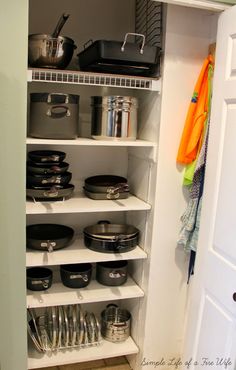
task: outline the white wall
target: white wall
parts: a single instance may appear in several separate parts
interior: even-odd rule
[[[200,71],[203,60],[207,54],[211,35],[211,14],[201,10],[169,5],[167,9],[166,18],[165,53],[162,76],[163,80],[162,91],[161,115],[156,192],[156,206],[154,218],[154,229],[148,297],[146,329],[145,333],[144,350],[142,357],[146,361],[159,361],[163,358],[166,363],[170,358],[180,356],[186,308],[188,256],[180,249],[176,248],[177,241],[180,228],[180,217],[185,209],[186,203],[182,187],[182,169],[176,166],[176,156],[181,134],[183,129],[186,114],[196,80]],[[167,364],[158,366],[158,370],[166,370],[170,368]],[[148,370],[156,368],[154,364],[149,363]],[[143,370],[148,367],[144,363]]]
[[[26,325],[26,314],[25,249],[25,145],[26,119],[26,99],[27,77],[26,73],[27,63],[27,18],[28,12],[26,0],[10,0],[1,3],[0,22],[0,30],[2,36],[0,66],[0,102],[1,122],[0,145],[0,169],[1,173],[0,198],[0,234],[1,238],[0,255],[0,290],[1,294],[0,303],[0,370],[26,370],[27,366]]]

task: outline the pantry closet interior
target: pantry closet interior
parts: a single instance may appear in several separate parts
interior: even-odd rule
[[[175,159],[188,105],[196,79],[210,44],[215,41],[218,13],[213,10],[162,4],[162,39],[161,78],[147,78],[144,88],[139,80],[134,88],[120,86],[109,79],[96,84],[85,79],[80,84],[67,80],[62,83],[49,80],[45,81],[45,75],[27,69],[27,36],[33,33],[51,33],[60,14],[66,11],[71,15],[62,33],[74,39],[77,46],[69,69],[79,74],[76,55],[88,39],[123,40],[125,32],[135,32],[135,0],[109,1],[105,0],[93,1],[74,0],[64,1],[36,1],[31,0],[20,7],[7,5],[6,14],[12,13],[19,30],[17,47],[19,58],[17,67],[5,57],[2,70],[8,79],[5,83],[15,86],[11,100],[18,112],[13,111],[9,119],[9,103],[4,112],[4,120],[14,121],[11,132],[15,131],[15,137],[11,140],[8,126],[6,133],[6,140],[1,148],[1,153],[10,158],[11,168],[17,171],[20,186],[16,188],[11,180],[9,187],[4,181],[5,193],[14,193],[4,206],[9,208],[6,214],[16,225],[16,235],[9,236],[4,233],[6,243],[17,246],[14,251],[4,252],[7,261],[12,261],[13,280],[19,284],[15,300],[19,309],[20,325],[18,320],[13,321],[12,337],[13,349],[18,345],[20,369],[26,369],[26,341],[21,340],[26,334],[25,307],[36,308],[36,313],[48,306],[79,303],[87,310],[93,311],[98,317],[107,304],[114,303],[130,311],[132,316],[131,337],[124,343],[111,343],[103,341],[100,346],[70,351],[61,351],[51,354],[39,354],[30,343],[27,358],[29,369],[73,363],[126,354],[133,369],[139,370],[143,359],[154,360],[179,356],[182,350],[188,291],[187,278],[188,256],[176,247],[181,215],[185,209],[186,201],[182,188],[182,169],[176,166]],[[25,268],[35,266],[50,266],[57,273],[59,265],[73,262],[95,262],[118,258],[110,255],[97,258],[88,254],[82,261],[78,250],[83,247],[81,237],[84,228],[106,218],[113,223],[130,223],[140,230],[139,246],[129,255],[129,270],[130,280],[128,285],[115,290],[108,287],[101,292],[88,288],[88,295],[81,293],[82,299],[73,295],[62,295],[58,284],[57,290],[40,295],[25,292]],[[26,161],[25,146],[27,151],[48,149],[65,151],[76,190],[72,198],[61,203],[43,203],[26,200],[26,224],[47,223],[60,223],[73,227],[79,240],[75,247],[57,255],[57,250],[45,258],[45,254],[25,250],[25,165]],[[30,96],[31,92],[50,92],[80,95],[79,116],[79,139],[66,141],[35,139],[26,135],[29,118]],[[138,141],[98,141],[90,139],[91,114],[90,99],[92,95],[134,95],[138,100]],[[114,202],[104,201],[95,201],[94,206],[85,203],[82,191],[84,178],[94,175],[107,173],[127,177],[132,195],[126,200]],[[3,307],[4,312],[15,303],[7,296],[15,290],[12,281],[8,289],[3,289],[6,300]],[[15,368],[14,355],[6,370]],[[7,350],[3,357],[3,364],[7,363],[5,357],[10,355]],[[11,97],[6,90],[6,99]],[[12,142],[10,151],[7,142]],[[16,124],[16,116],[21,125]],[[11,38],[17,35],[12,31]],[[131,84],[132,77],[127,77]],[[19,163],[15,164],[16,155]],[[19,207],[15,208],[16,200]]]

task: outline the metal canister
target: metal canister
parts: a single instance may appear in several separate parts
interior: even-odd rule
[[[125,309],[120,308],[116,305],[108,305],[106,309],[101,313],[101,333],[104,338],[109,341],[114,342],[122,342],[126,340],[130,336],[131,322],[131,315],[129,311]]]
[[[91,96],[92,118],[92,123],[91,134],[92,138],[99,140],[136,140],[137,136],[137,113],[138,103],[136,97],[126,96]]]

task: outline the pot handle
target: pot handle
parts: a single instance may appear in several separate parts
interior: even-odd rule
[[[49,286],[49,282],[45,280],[41,282],[43,283],[42,284],[43,288],[47,289]]]
[[[111,186],[107,188],[107,191],[108,195],[112,196],[113,195],[119,194],[121,192],[129,192],[130,188],[129,190],[129,185],[126,183],[119,183],[114,186]]]
[[[124,277],[127,275],[123,272],[117,271],[118,270],[114,270],[109,273],[109,277],[113,279],[114,277],[114,279]]]
[[[41,157],[41,162],[58,162],[60,159],[59,155],[53,155],[51,156]]]
[[[56,118],[54,119],[68,117],[71,115],[69,108],[65,106],[55,105],[47,110],[46,115],[52,118]],[[57,111],[58,110],[60,111]]]
[[[143,34],[135,33],[126,33],[125,36],[124,41],[121,47],[121,51],[124,52],[125,50],[125,45],[127,41],[128,36],[130,35],[134,36],[138,36],[142,38],[143,39],[140,49],[140,54],[143,54],[143,51],[145,43],[145,36]]]
[[[60,173],[61,172],[61,168],[58,166],[52,166],[50,169],[50,171],[53,171],[55,173]]]
[[[63,178],[59,175],[60,176],[53,176],[47,179],[43,179],[42,182],[42,184],[46,184],[50,183],[49,184],[53,183],[56,184],[60,184],[62,179]]]
[[[65,99],[64,103],[67,104],[69,103],[69,96],[68,94],[60,93],[49,93],[47,98],[47,102],[49,105],[52,101],[52,96],[54,95],[59,96],[57,95],[64,96],[65,98]]]
[[[86,42],[85,42],[83,46],[84,48],[85,49],[93,43],[93,41],[94,40],[90,39]]]
[[[47,247],[49,253],[53,252],[53,248],[56,246],[56,242],[52,242],[49,240],[46,241],[48,242],[43,242],[39,245],[42,247]]]
[[[57,197],[59,193],[56,187],[54,185],[52,188],[47,191],[46,190],[43,194],[44,196],[49,198],[53,197]]]
[[[110,224],[111,222],[107,220],[101,220],[96,223],[98,224]]]

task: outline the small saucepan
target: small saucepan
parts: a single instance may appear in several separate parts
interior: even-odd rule
[[[96,264],[96,279],[100,284],[108,286],[119,286],[125,283],[127,280],[128,275],[127,270],[128,262],[125,260],[119,260],[121,261],[116,261],[100,262]]]
[[[46,163],[61,162],[65,159],[66,155],[66,153],[60,151],[48,150],[38,150],[36,151],[32,151],[28,152],[28,158],[32,161],[38,163]]]
[[[29,35],[28,44],[28,62],[31,67],[42,68],[54,68],[63,69],[67,67],[71,60],[76,46],[71,38],[59,35],[61,30],[69,16],[69,15],[64,13],[60,18],[52,34],[33,34]]]
[[[51,270],[47,268],[41,267],[31,267],[33,268],[29,268],[26,270],[27,282],[27,289],[34,291],[42,291],[50,288],[52,284],[52,280],[53,274]]]
[[[35,224],[31,225],[28,225],[26,229],[26,237],[27,247],[31,249],[36,249],[36,250],[52,252],[52,251],[64,248],[70,245],[73,239],[74,234],[74,230],[70,227],[64,225],[56,224]]]
[[[46,163],[36,163],[32,161],[28,161],[27,164],[27,171],[28,173],[37,174],[59,174],[64,173],[68,170],[69,166],[69,164],[65,162],[58,162],[52,163],[54,162]]]
[[[89,283],[91,279],[92,271],[92,264],[88,263],[83,263],[81,264],[77,264],[61,265],[60,268],[60,274],[62,282],[66,287],[73,288],[82,288],[86,287]]]

